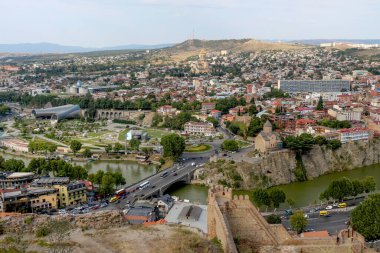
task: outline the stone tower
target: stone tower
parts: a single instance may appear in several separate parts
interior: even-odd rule
[[[272,125],[269,120],[267,120],[263,127],[263,132],[267,133],[271,133],[272,131]]]

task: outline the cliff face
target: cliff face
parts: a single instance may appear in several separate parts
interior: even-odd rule
[[[350,170],[359,167],[380,163],[380,140],[375,140],[368,142],[354,142],[345,144],[337,150],[333,151],[323,146],[316,146],[308,153],[302,156],[302,161],[308,180],[312,179],[327,173],[339,171]],[[237,164],[237,170],[243,180],[243,188],[250,188],[260,186],[270,186],[290,183],[297,181],[295,174],[297,167],[296,157],[294,151],[285,150],[277,153],[270,154],[254,164],[243,162]]]

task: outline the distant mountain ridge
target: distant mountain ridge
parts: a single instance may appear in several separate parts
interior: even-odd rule
[[[95,48],[91,48],[76,46],[70,46],[62,45],[51,43],[21,43],[19,44],[0,44],[0,53],[21,53],[36,54],[59,53],[80,53],[96,51],[119,50],[134,50],[155,49],[159,49],[172,46],[174,44],[169,44],[145,45],[135,44],[115,46],[111,47]]]
[[[380,39],[308,39],[304,40],[290,40],[289,42],[295,43],[299,43],[311,45],[319,45],[322,43],[327,43],[340,42],[344,43],[363,44],[380,44]]]

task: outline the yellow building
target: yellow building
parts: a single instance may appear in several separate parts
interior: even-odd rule
[[[77,204],[87,202],[86,187],[84,183],[80,182],[76,182],[74,183],[70,183],[66,185],[55,185],[52,187],[58,190],[58,203],[59,207],[64,206],[76,205]]]
[[[30,198],[30,202],[32,210],[42,209],[46,209],[57,208],[58,206],[57,190],[51,189],[53,191],[48,191],[48,189],[44,195],[31,195]]]

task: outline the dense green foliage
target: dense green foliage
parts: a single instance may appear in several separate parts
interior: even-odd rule
[[[133,139],[129,141],[129,145],[132,150],[139,150],[140,142],[141,144],[140,140],[136,139]]]
[[[342,201],[344,198],[352,196],[353,197],[363,193],[368,193],[376,190],[376,184],[375,180],[372,176],[368,176],[362,180],[352,180],[348,178],[344,177],[340,179],[332,181],[326,190],[320,194],[320,199],[324,199],[328,200],[330,199]]]
[[[47,151],[52,153],[56,151],[57,147],[57,145],[52,143],[50,143],[40,140],[36,139],[38,140],[33,140],[29,142],[28,146],[29,152],[39,152],[44,151],[42,152],[47,152]]]
[[[221,146],[222,148],[223,149],[227,151],[237,151],[239,149],[239,145],[237,141],[233,140],[224,140]]]
[[[320,111],[324,109],[324,106],[322,97],[319,97],[318,103],[316,107],[317,108],[315,109]]]
[[[121,170],[117,170],[114,172],[110,170],[106,172],[105,172],[101,170],[99,171],[98,171],[94,174],[90,174],[89,173],[88,180],[99,186],[99,193],[107,195],[109,194],[113,194],[115,191],[115,187],[118,186],[125,185],[126,181],[121,172]]]
[[[315,141],[312,135],[310,134],[304,133],[298,136],[288,136],[284,138],[284,147],[287,148],[294,150],[301,153],[305,153],[312,149],[312,148],[315,143]]]
[[[280,216],[273,214],[272,214],[268,216],[267,215],[266,219],[269,224],[281,224],[281,220]]]
[[[163,127],[169,128],[175,130],[183,130],[184,128],[184,124],[190,121],[198,121],[195,117],[194,118],[190,112],[182,112],[177,115],[172,117],[165,117]]]
[[[373,194],[367,198],[358,206],[353,210],[351,215],[352,219],[352,224],[353,228],[366,238],[368,240],[375,240],[380,239],[380,194]]]
[[[0,115],[5,115],[11,112],[11,108],[3,104],[0,104]]]
[[[76,140],[72,140],[70,144],[70,148],[73,152],[75,155],[82,147],[82,143],[80,141]]]
[[[271,91],[269,93],[265,93],[263,97],[264,99],[279,98],[289,98],[290,96],[282,91],[281,89],[277,89],[271,88]]]
[[[306,228],[308,224],[308,221],[306,217],[304,217],[304,215],[302,211],[299,211],[290,216],[290,224],[293,230],[294,229],[298,234],[302,232],[303,232]]]
[[[83,156],[87,158],[90,158],[92,155],[92,153],[90,149],[86,147],[83,152]]]
[[[113,122],[114,123],[124,124],[128,124],[135,125],[136,123],[136,121],[130,120],[118,119],[114,119]]]
[[[233,108],[240,105],[244,106],[246,105],[246,101],[242,98],[239,99],[239,101],[236,97],[232,96],[231,97],[217,100],[216,102],[215,109],[216,109],[222,112],[222,114],[227,114],[229,111],[229,109]]]
[[[335,120],[323,119],[316,124],[321,125],[327,127],[336,129],[349,128],[351,127],[351,123],[348,121],[341,121]]]
[[[264,189],[258,188],[260,189],[255,189],[253,192],[253,199],[256,204],[257,204],[259,208],[260,206],[264,205],[269,207],[273,205],[273,207],[278,208],[280,204],[285,202],[286,198],[286,196],[282,189],[274,188],[268,189]]]
[[[166,157],[170,157],[174,160],[176,161],[182,154],[185,149],[185,139],[180,136],[176,134],[170,134],[163,137],[162,136],[161,143],[162,147],[163,145],[164,155]]]

